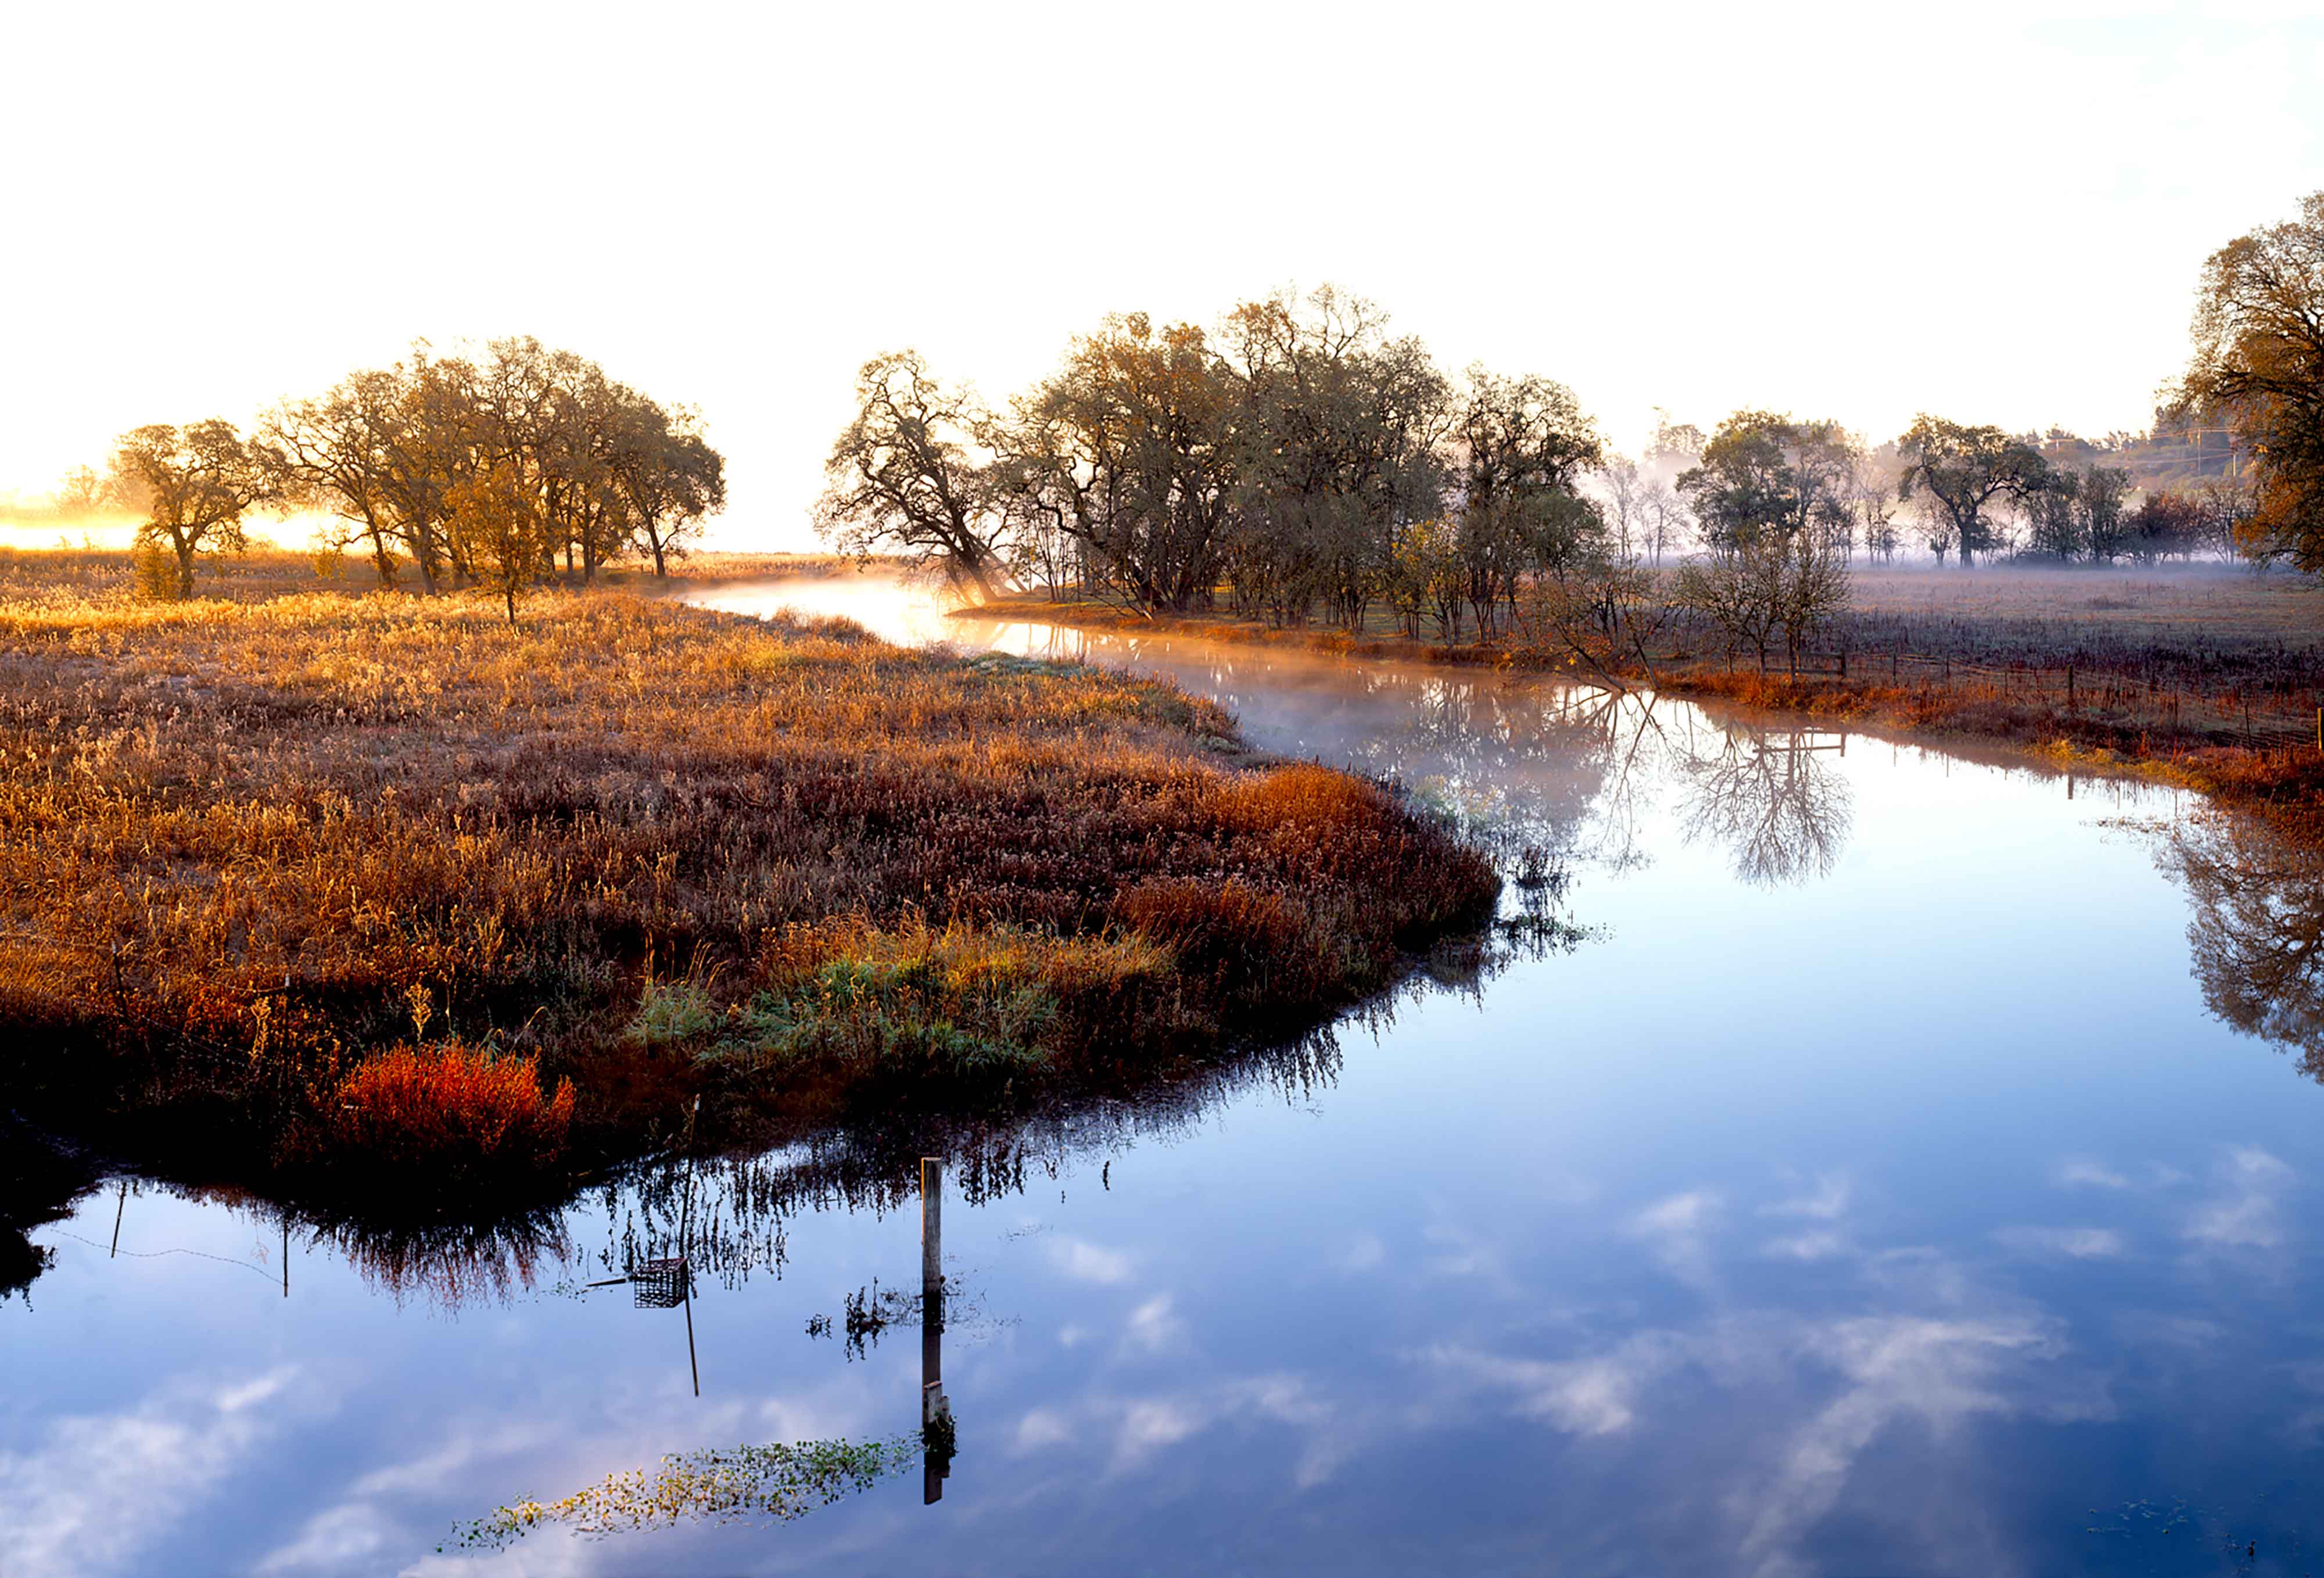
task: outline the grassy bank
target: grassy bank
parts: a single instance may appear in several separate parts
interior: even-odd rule
[[[544,1187],[698,1126],[697,1138],[835,1119],[860,1110],[1016,1101],[1305,1025],[1388,982],[1410,950],[1488,917],[1498,884],[1487,862],[1371,784],[1319,768],[1251,760],[1224,714],[1168,687],[1093,670],[896,650],[843,623],[765,624],[614,590],[536,597],[518,630],[469,600],[317,594],[142,606],[60,577],[30,588],[18,564],[0,613],[0,1057],[19,1103],[214,1172],[364,1186],[379,1176]]]
[[[1539,669],[1651,687],[1658,692],[1913,734],[1989,742],[2084,771],[2156,777],[2258,813],[2299,839],[2324,846],[2324,759],[2313,734],[2317,706],[2324,705],[2324,590],[2305,580],[2240,571],[2094,571],[1993,569],[1872,571],[1856,577],[1852,604],[1797,670],[1726,652],[1712,632],[1672,620],[1644,653],[1585,652],[1514,633],[1492,641],[1412,640],[1383,614],[1360,629],[1277,626],[1223,614],[1146,616],[1104,604],[1021,595],[1008,605],[1059,623],[1137,634],[1170,633],[1372,657]]]
[[[318,553],[254,540],[247,551],[207,557],[198,573],[198,593],[205,601],[260,602],[300,592],[360,597],[381,591],[377,569],[367,558],[350,553]],[[128,599],[136,585],[132,554],[125,549],[0,545],[0,604],[19,606],[52,600]],[[885,562],[828,553],[749,553],[700,550],[670,560],[669,578],[658,581],[649,566],[628,561],[601,568],[603,585],[636,590],[781,579],[846,577]],[[409,562],[397,560],[395,590],[416,596],[422,589]]]

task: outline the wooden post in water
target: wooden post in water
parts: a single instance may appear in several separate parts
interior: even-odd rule
[[[941,1230],[942,1166],[938,1158],[924,1158],[920,1162],[923,1215],[922,1384],[921,1393],[924,1453],[924,1506],[941,1500],[943,1481],[950,1471],[952,1420],[941,1378],[941,1343],[945,1315],[945,1287],[942,1263]]]

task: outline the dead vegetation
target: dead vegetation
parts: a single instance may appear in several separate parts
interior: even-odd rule
[[[1093,669],[891,649],[843,621],[762,623],[615,591],[545,595],[510,630],[497,608],[463,600],[321,593],[152,605],[84,586],[70,558],[43,567],[10,555],[0,577],[0,1000],[12,1087],[29,1103],[261,1164],[327,1172],[363,1160],[466,1174],[587,1164],[666,1140],[698,1096],[708,1125],[840,1115],[870,1103],[1004,1099],[1305,1024],[1390,980],[1406,951],[1489,917],[1497,884],[1488,863],[1377,786],[1318,768],[1250,761],[1224,714],[1169,687]]]

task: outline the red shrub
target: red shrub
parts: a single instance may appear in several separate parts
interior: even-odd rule
[[[424,1049],[400,1045],[363,1063],[339,1084],[331,1125],[337,1147],[372,1164],[445,1171],[521,1170],[550,1165],[564,1149],[575,1101],[570,1080],[559,1080],[553,1095],[542,1095],[534,1057],[494,1057],[485,1051],[447,1044]]]

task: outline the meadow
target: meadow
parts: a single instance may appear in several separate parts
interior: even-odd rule
[[[1331,770],[1254,757],[1225,713],[1166,686],[1082,668],[890,648],[844,621],[752,621],[617,587],[535,595],[512,630],[493,604],[325,588],[289,554],[226,561],[197,602],[140,604],[121,591],[119,556],[8,553],[0,568],[0,1010],[10,1090],[44,1121],[184,1176],[374,1192],[384,1179],[419,1203],[476,1186],[554,1192],[589,1169],[681,1142],[709,1145],[872,1112],[1019,1105],[1297,1030],[1391,983],[1419,949],[1490,918],[1499,883],[1488,861],[1384,787]]]

